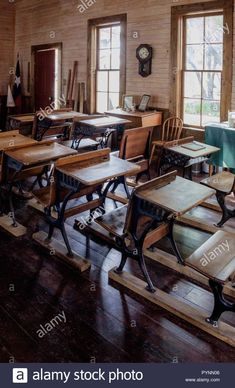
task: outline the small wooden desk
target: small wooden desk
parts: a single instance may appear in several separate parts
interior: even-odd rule
[[[82,168],[78,168],[75,164],[68,165],[61,168],[56,169],[63,174],[69,176],[86,186],[91,186],[96,184],[103,183],[110,179],[131,174],[136,174],[139,170],[139,166],[133,163],[117,158],[111,156],[110,160],[106,161],[86,167]]]
[[[22,135],[19,132],[19,130],[13,130],[15,131],[5,132],[0,133],[0,152],[1,152],[11,147],[19,146],[22,145],[22,146],[27,145],[31,145],[36,143],[36,141],[32,139]]]
[[[200,204],[215,194],[215,190],[205,187],[204,186],[202,191],[202,185],[183,178],[176,176],[176,178],[168,184],[154,190],[147,189],[141,192],[138,196],[142,199],[147,201],[155,206],[165,210],[170,215],[166,218],[169,225],[169,235],[171,239],[173,249],[174,249],[176,256],[181,264],[184,264],[184,261],[179,251],[176,243],[173,236],[173,231],[175,220],[179,217]]]
[[[27,113],[29,114],[16,115],[8,116],[7,123],[7,130],[9,131],[17,129],[23,134],[25,135],[29,135],[32,133],[32,129],[34,120],[34,113]]]
[[[34,141],[34,144],[29,144],[22,147],[20,146],[10,150],[6,150],[3,159],[2,179],[2,183],[5,187],[11,211],[12,226],[17,229],[17,225],[15,217],[15,212],[13,204],[13,186],[18,182],[22,181],[23,179],[37,175],[37,180],[40,185],[40,180],[42,176],[46,171],[48,165],[63,157],[77,154],[76,151],[54,142],[41,142],[39,143]]]
[[[46,116],[49,119],[54,122],[59,121],[64,121],[68,120],[72,121],[73,119],[77,117],[86,116],[85,114],[79,112],[73,111],[70,111],[66,112],[53,112],[53,113]]]
[[[28,113],[30,114],[17,115],[9,116],[8,119],[8,131],[12,130],[17,129],[23,134],[28,135],[32,134],[32,131],[35,115],[34,113]],[[52,121],[52,125],[57,122],[64,121],[72,121],[75,117],[86,116],[83,114],[75,111],[61,112],[56,112],[56,111],[48,115],[45,112],[45,117],[51,120]]]
[[[71,155],[77,154],[77,151],[69,148],[57,143],[53,142],[46,141],[44,142],[34,142],[37,144],[30,145],[26,147],[22,148],[18,147],[13,150],[8,150],[5,152],[7,157],[7,166],[15,169],[16,170],[22,170],[22,168],[29,168],[43,164],[43,165],[48,163],[53,162],[60,158]],[[15,163],[11,163],[12,160]]]
[[[161,187],[156,190],[146,190],[141,192],[141,198],[168,211],[173,213],[175,218],[187,212],[198,205],[203,202],[210,197],[215,194],[215,190],[205,187],[200,184],[191,181],[181,177],[177,176],[175,180],[163,187]]]
[[[82,211],[88,210],[87,204],[78,205],[73,208],[66,209],[69,200],[81,196],[82,193],[87,196],[88,204],[90,203],[89,208],[94,210],[100,206],[103,208],[107,193],[112,184],[116,183],[119,184],[123,183],[125,175],[138,172],[139,167],[134,164],[114,157],[110,157],[110,149],[95,151],[89,160],[86,153],[77,157],[67,158],[58,162],[55,168],[56,182],[56,201],[55,206],[57,210],[57,217],[53,220],[46,212],[46,219],[49,225],[48,242],[52,237],[54,228],[57,228],[61,231],[68,253],[64,258],[68,263],[72,262],[70,258],[74,256],[67,236],[64,224],[66,217],[77,214]],[[94,191],[97,191],[99,197],[96,201],[91,198]],[[102,185],[108,181],[110,182],[102,192]],[[65,195],[62,194],[66,191]]]
[[[154,111],[138,112],[140,111],[133,112],[129,112],[125,111],[122,109],[116,109],[105,112],[105,113],[110,116],[117,117],[129,120],[131,121],[131,124],[129,128],[134,128],[152,126],[158,126],[162,124],[162,112]]]
[[[126,125],[131,123],[129,120],[121,118],[107,116],[89,120],[84,120],[80,121],[79,127],[74,134],[74,142],[77,142],[78,137],[80,137],[79,142],[83,136],[90,136],[101,135],[102,137],[100,144],[102,148],[107,147],[108,141],[111,134],[113,132],[112,129],[116,129],[118,133],[122,134]],[[115,141],[115,148],[117,145],[117,138]],[[111,131],[108,130],[111,129]]]
[[[34,113],[27,113],[29,114],[17,115],[9,116],[8,119],[9,119],[10,129],[12,129],[16,127],[17,126],[33,124],[34,117]]]
[[[188,158],[192,159],[196,159],[204,157],[220,151],[220,148],[219,148],[202,143],[198,142],[193,142],[195,143],[199,145],[201,145],[206,148],[204,148],[200,150],[191,150],[186,148],[181,145],[179,145],[167,147],[166,148],[172,152],[174,152],[187,157]],[[192,142],[188,142],[190,143],[186,143],[183,145],[191,144]]]
[[[158,156],[159,169],[167,172],[169,168],[173,167],[178,167],[183,168],[183,175],[184,177],[187,169],[189,173],[189,179],[192,180],[192,169],[193,165],[204,162],[208,160],[212,154],[216,153],[221,149],[202,143],[194,142],[193,137],[188,137],[190,138],[180,139],[180,140],[163,143],[162,147],[159,151]],[[193,143],[203,146],[204,148],[197,150],[191,150],[184,147]]]

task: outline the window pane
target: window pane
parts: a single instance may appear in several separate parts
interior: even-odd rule
[[[112,28],[112,48],[120,48],[120,34],[121,30],[120,26],[116,26]]]
[[[184,83],[184,97],[193,98],[201,98],[201,73],[199,72],[185,72]]]
[[[222,70],[223,51],[223,47],[222,44],[206,44],[205,49],[205,70]]]
[[[202,101],[202,125],[205,125],[210,122],[220,122],[220,103],[217,101],[204,101],[206,100]]]
[[[185,99],[184,100],[184,108],[183,113],[184,111],[184,117],[183,119],[185,124],[199,126],[202,124],[200,122],[201,100]]]
[[[99,58],[100,58],[99,68],[102,69],[110,69],[110,50],[100,50]]]
[[[215,73],[209,72],[203,74],[203,97],[204,99],[215,100],[220,100],[221,92],[221,73]]]
[[[205,18],[205,42],[208,43],[222,43],[223,41],[223,16],[221,15],[216,15],[214,16],[209,16]]]
[[[203,17],[198,17],[200,18],[188,18],[186,22],[187,35],[186,38],[186,44],[193,43],[203,43],[204,35],[203,37],[204,31],[204,24]]]
[[[119,93],[120,87],[120,72],[118,71],[110,71],[109,74],[109,90],[110,92],[114,92]]]
[[[109,110],[117,108],[119,105],[119,93],[109,93],[109,99],[108,108]]]
[[[203,45],[188,45],[186,51],[186,69],[189,70],[202,70],[203,68]]]
[[[102,113],[103,113],[107,110],[108,104],[107,106],[108,94],[106,93],[98,92],[97,95],[97,112]]]
[[[114,69],[120,69],[120,49],[112,49],[112,52],[111,57],[112,55],[111,64],[111,68]]]
[[[100,37],[99,35],[100,41],[100,48],[110,48],[111,46],[111,29],[109,28],[104,28],[100,29]]]
[[[97,74],[97,91],[102,91],[107,92],[108,90],[108,72],[104,71],[98,71]]]

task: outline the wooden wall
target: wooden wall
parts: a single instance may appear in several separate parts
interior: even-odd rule
[[[127,13],[128,24],[127,29],[127,93],[139,95],[145,92],[153,96],[153,105],[168,109],[170,84],[169,80],[170,62],[170,32],[171,6],[197,2],[197,0],[98,0],[81,14],[78,8],[81,0],[16,0],[15,31],[15,53],[19,51],[23,66],[23,74],[24,84],[26,84],[27,74],[27,63],[31,57],[31,46],[62,41],[63,45],[62,72],[63,80],[67,78],[68,69],[71,68],[74,60],[79,60],[79,81],[86,81],[87,75],[87,19],[123,13]],[[153,72],[146,80],[138,75],[138,66],[135,54],[136,47],[141,43],[147,43],[152,45],[154,49]],[[235,111],[235,83],[233,82],[233,107]],[[132,34],[136,30],[139,35],[139,39],[133,39]],[[234,82],[235,80],[235,65],[234,67]]]
[[[14,10],[15,6],[13,1],[13,3],[4,0],[0,0],[0,95],[5,95],[7,92],[7,87],[10,77],[11,68],[14,64],[14,57],[13,59],[14,53]]]

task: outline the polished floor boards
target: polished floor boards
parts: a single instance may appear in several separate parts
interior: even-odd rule
[[[77,252],[90,260],[92,265],[90,270],[80,274],[48,254],[31,240],[32,233],[39,229],[48,229],[43,220],[34,210],[20,204],[17,217],[28,229],[27,236],[17,239],[11,237],[4,232],[0,231],[0,362],[14,361],[19,362],[169,362],[227,362],[235,360],[235,349],[206,334],[163,310],[147,302],[124,289],[108,283],[108,271],[120,262],[120,254],[104,245],[90,241],[73,229],[73,219],[69,219],[66,226],[72,246]],[[189,304],[200,306],[210,312],[213,302],[212,297],[209,291],[168,269],[147,260],[147,264],[154,282],[157,286]],[[205,241],[210,235],[200,231],[178,225],[175,231],[177,240],[183,255],[188,255]],[[220,215],[210,210],[201,208],[196,211],[202,218],[216,221]],[[137,276],[142,277],[136,263],[130,260],[126,269]],[[56,319],[52,330],[46,330],[47,324],[60,314],[64,314],[66,321]],[[235,316],[227,312],[223,319],[235,325]],[[170,252],[169,243],[164,240],[157,246]],[[235,227],[235,220],[230,220],[229,225]],[[108,201],[107,206],[112,207],[114,202]],[[61,239],[60,234],[56,233],[57,238]],[[45,331],[39,334],[43,327]]]

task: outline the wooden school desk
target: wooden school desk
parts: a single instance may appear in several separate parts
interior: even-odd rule
[[[212,154],[217,153],[220,149],[216,147],[194,141],[194,137],[190,137],[182,139],[168,142],[164,143],[159,149],[158,156],[158,168],[159,172],[162,168],[163,172],[172,167],[179,167],[183,169],[184,176],[187,169],[189,172],[189,177],[192,181],[192,169],[193,165],[206,161],[210,158]],[[195,150],[189,148],[195,146]],[[197,150],[196,148],[201,148]]]
[[[73,141],[75,142],[79,142],[83,136],[88,136],[92,137],[101,135],[100,145],[104,149],[107,145],[110,137],[113,132],[117,132],[117,134],[114,142],[115,149],[117,146],[117,139],[119,135],[123,133],[125,126],[131,122],[126,119],[117,118],[113,117],[106,116],[108,117],[103,117],[87,120],[83,120],[81,121],[78,129],[74,132],[74,136]]]
[[[37,179],[40,184],[40,179],[50,164],[51,164],[56,160],[65,156],[76,154],[76,151],[53,142],[33,142],[35,143],[16,147],[6,150],[3,156],[3,161],[1,185],[4,186],[7,193],[7,199],[9,203],[11,212],[11,230],[14,235],[18,235],[17,227],[18,227],[15,217],[15,212],[13,204],[13,187],[16,183],[33,176],[37,176]],[[7,224],[7,229],[9,232],[9,221]],[[25,227],[23,230],[23,235],[25,232]]]
[[[45,209],[48,208],[46,215],[46,219],[50,227],[47,241],[51,241],[54,228],[58,228],[61,232],[67,249],[67,254],[63,255],[64,260],[71,264],[71,259],[74,255],[69,243],[64,224],[65,219],[86,210],[96,209],[100,206],[104,207],[104,203],[110,186],[117,181],[121,185],[125,176],[132,173],[135,174],[140,168],[132,163],[114,157],[110,157],[110,149],[101,149],[103,150],[93,151],[84,154],[80,154],[68,158],[60,159],[55,165],[55,170],[54,174],[57,184],[51,187],[50,200],[47,204],[44,201],[45,196],[43,192],[43,204]],[[69,200],[82,196],[87,196],[87,203],[76,205],[72,208],[66,209]],[[42,232],[34,237],[36,241],[43,245],[46,236],[42,237]],[[47,215],[52,207],[58,209],[54,219]],[[92,194],[98,192],[98,199],[93,199]],[[40,189],[39,192],[35,192],[35,197],[40,199]],[[109,182],[103,191],[102,185],[108,181]],[[75,221],[76,225],[80,221]]]

